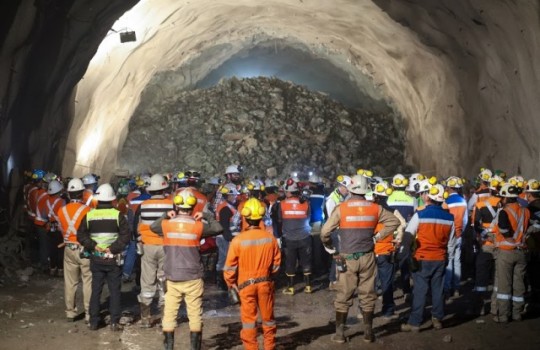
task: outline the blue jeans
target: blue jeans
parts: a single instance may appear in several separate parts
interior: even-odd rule
[[[461,277],[461,236],[457,241],[453,257],[450,257],[448,264],[446,267],[444,286],[444,290],[449,292],[453,290],[457,290],[459,288]]]
[[[223,271],[228,251],[230,242],[225,239],[222,235],[218,235],[217,237],[216,235],[216,244],[218,248],[218,258],[216,266],[216,270],[219,271]]]
[[[382,292],[382,312],[383,316],[390,316],[394,314],[395,309],[395,305],[393,295],[394,265],[391,261],[392,257],[391,253],[387,255],[381,255],[377,256],[377,264],[378,278]]]
[[[408,323],[413,326],[420,326],[423,321],[423,314],[428,290],[431,286],[432,300],[432,317],[439,320],[442,320],[444,316],[444,305],[443,292],[445,265],[445,261],[435,261],[421,260],[419,271],[413,272],[413,279],[414,283],[411,313],[409,317]]]
[[[136,247],[136,242],[132,240],[131,240],[128,245],[126,249],[126,252],[124,260],[123,271],[123,277],[130,278],[131,274],[132,275],[136,260],[137,256]]]

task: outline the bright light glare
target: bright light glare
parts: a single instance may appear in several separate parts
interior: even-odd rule
[[[102,134],[100,130],[95,129],[88,135],[87,135],[79,150],[77,154],[77,163],[84,165],[88,164],[88,161],[94,158],[96,152],[99,148],[100,144],[101,144]]]

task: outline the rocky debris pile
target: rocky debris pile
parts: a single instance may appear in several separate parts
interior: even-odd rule
[[[360,167],[373,169],[378,174],[391,174],[404,170],[404,134],[401,118],[393,114],[373,114],[349,109],[322,93],[310,91],[303,87],[278,79],[260,77],[240,80],[235,78],[220,81],[218,85],[208,89],[180,92],[172,98],[160,99],[159,92],[150,89],[143,94],[141,103],[130,121],[128,134],[120,156],[120,166],[136,173],[144,171],[157,172],[191,169],[199,170],[206,176],[221,174],[227,165],[237,163],[245,167],[247,175],[263,175],[270,168],[276,168],[278,173],[284,175],[294,171],[304,172],[314,171],[323,176],[332,177],[341,173],[353,174]]]

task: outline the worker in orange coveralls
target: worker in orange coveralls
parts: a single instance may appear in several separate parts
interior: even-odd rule
[[[259,227],[260,221],[264,216],[266,210],[264,204],[255,198],[251,198],[245,204],[241,214],[247,219],[248,227],[231,241],[224,269],[224,278],[229,288],[233,288],[239,293],[242,328],[240,336],[246,350],[258,349],[256,321],[257,321],[257,310],[260,310],[264,340],[264,350],[271,350],[275,349],[275,336],[277,329],[274,317],[274,287],[273,276],[277,275],[281,262],[281,253],[274,235]]]

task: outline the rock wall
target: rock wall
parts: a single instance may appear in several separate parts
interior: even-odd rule
[[[141,104],[130,121],[128,134],[119,161],[121,167],[136,173],[145,171],[158,172],[193,169],[201,171],[207,176],[222,174],[227,165],[238,163],[244,166],[248,175],[264,175],[267,168],[272,167],[285,176],[292,171],[313,172],[331,178],[341,173],[352,174],[360,167],[371,167],[379,174],[391,174],[404,169],[404,137],[401,119],[393,114],[373,114],[348,109],[324,94],[310,91],[300,86],[274,78],[234,79],[223,80],[213,88],[179,93],[166,99],[155,99],[155,90],[149,88],[141,98]]]

